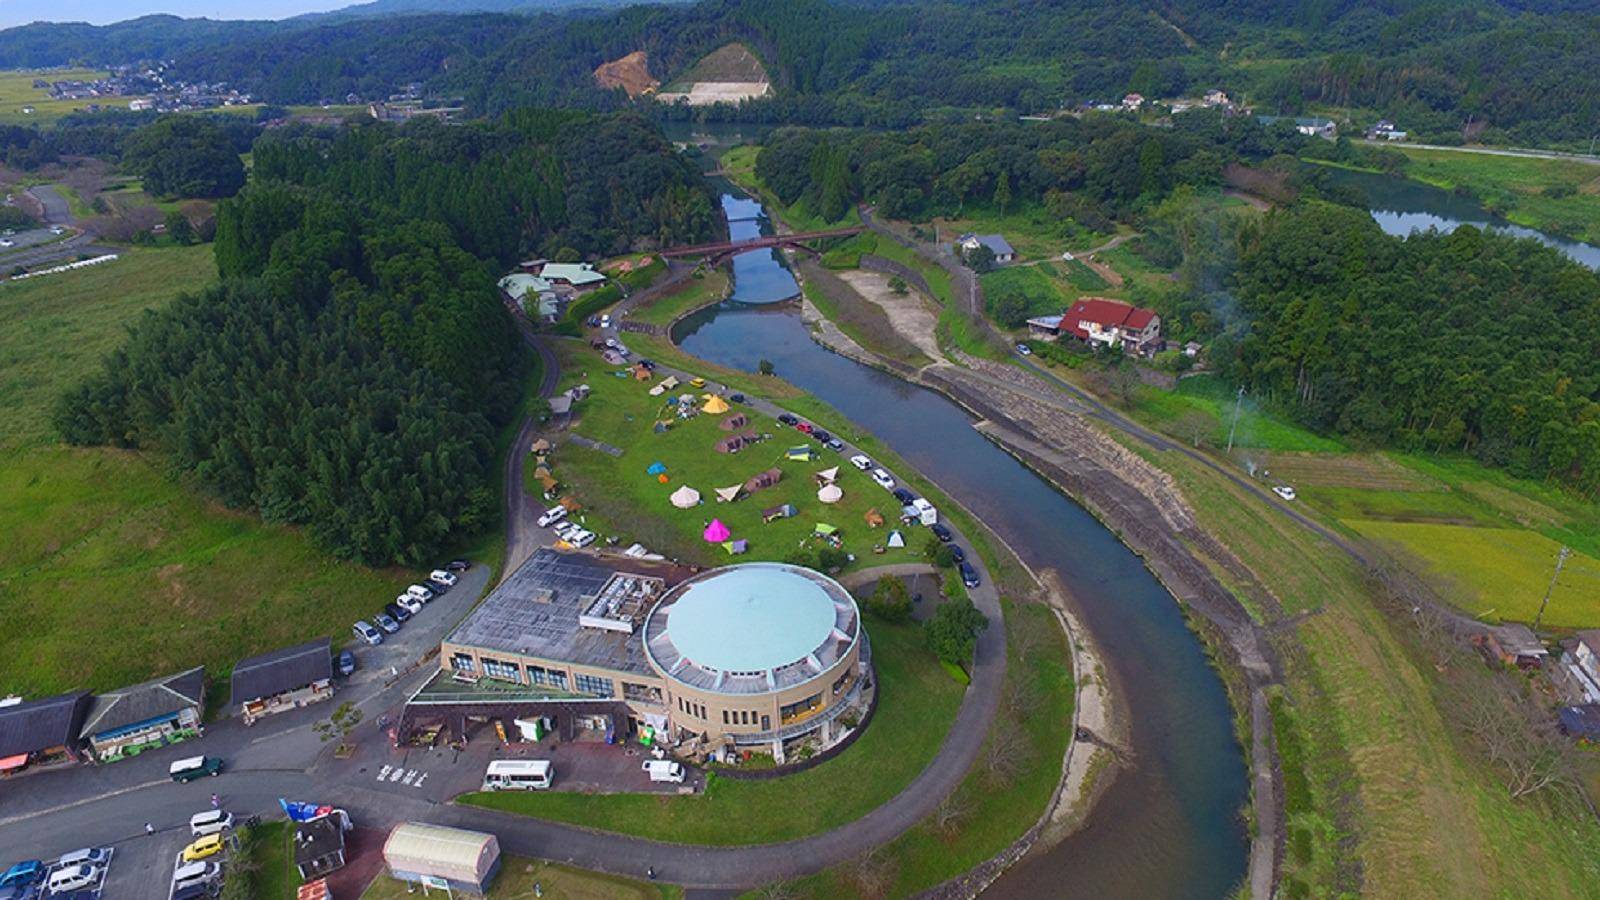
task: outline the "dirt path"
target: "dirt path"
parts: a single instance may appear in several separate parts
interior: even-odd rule
[[[865,299],[881,307],[885,312],[893,329],[935,362],[944,361],[936,336],[937,314],[928,307],[931,302],[914,289],[898,295],[889,286],[890,276],[884,273],[862,270],[848,270],[837,273],[839,277]]]

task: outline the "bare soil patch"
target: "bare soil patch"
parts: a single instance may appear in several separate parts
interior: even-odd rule
[[[883,273],[861,270],[840,271],[838,276],[864,298],[882,308],[894,330],[932,359],[940,362],[944,359],[939,347],[936,335],[937,315],[929,307],[930,302],[913,288],[904,294],[896,294],[889,286],[890,276]]]
[[[645,51],[640,50],[628,54],[616,60],[604,63],[594,70],[594,77],[603,88],[622,88],[631,99],[659,88],[659,81],[651,76],[648,65],[648,58]]]

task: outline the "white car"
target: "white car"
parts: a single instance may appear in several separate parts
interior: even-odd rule
[[[437,569],[432,571],[429,575],[430,580],[449,587],[453,587],[457,583],[458,579],[456,575],[443,569]]]
[[[1026,343],[1022,343],[1018,342],[1015,346],[1016,351],[1023,356],[1031,356],[1033,351],[1031,349]]]
[[[1292,501],[1296,499],[1296,492],[1294,488],[1286,485],[1282,485],[1272,488],[1273,492],[1286,501]]]
[[[407,587],[406,594],[419,600],[425,602],[431,601],[434,597],[434,593],[426,587],[418,584],[414,584]]]
[[[15,242],[9,239],[0,239],[0,248],[9,248],[15,246]]]
[[[849,462],[858,469],[862,471],[868,471],[872,466],[872,462],[868,456],[858,454],[850,458]]]
[[[887,490],[892,490],[897,486],[894,480],[883,468],[877,468],[872,470],[871,477],[875,483]]]
[[[538,519],[536,524],[540,527],[548,527],[566,518],[567,512],[565,507],[558,505],[547,509]]]
[[[109,862],[113,851],[109,848],[85,848],[71,852],[60,857],[56,865],[60,868],[68,868],[79,865],[104,866]]]
[[[87,889],[99,881],[101,869],[87,864],[58,869],[51,874],[48,880],[49,890],[53,893],[63,893]]]
[[[56,225],[50,228],[50,234],[58,236],[64,234],[66,230],[63,226]]]
[[[600,327],[603,329],[610,329],[612,326],[612,317],[608,314],[603,314],[600,319]]]
[[[564,539],[569,539],[572,534],[579,532],[583,530],[578,524],[569,520],[564,520],[557,523],[552,529],[559,538]]]
[[[231,813],[220,809],[214,809],[201,812],[192,816],[189,823],[192,836],[198,837],[225,832],[232,828],[234,819]]]
[[[576,532],[569,535],[566,540],[577,548],[583,548],[594,542],[597,538],[596,534],[587,530],[581,529]]]
[[[403,594],[396,598],[396,604],[404,609],[409,613],[416,614],[421,612],[424,605],[423,601],[412,595],[408,594]]]
[[[353,626],[353,630],[357,637],[370,645],[378,645],[383,643],[383,634],[366,621],[357,621]]]

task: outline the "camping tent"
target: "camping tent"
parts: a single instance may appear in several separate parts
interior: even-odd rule
[[[783,504],[778,506],[765,509],[762,512],[762,519],[764,523],[769,523],[776,519],[796,516],[799,510],[791,504]]]
[[[741,555],[746,553],[748,548],[748,542],[744,539],[725,541],[722,546],[731,555]]]
[[[818,490],[817,495],[819,501],[828,504],[837,503],[843,496],[843,492],[836,484],[828,483]]]
[[[834,466],[815,473],[815,476],[819,484],[832,484],[837,481],[839,470],[839,466]]]
[[[670,503],[680,509],[689,509],[700,503],[701,496],[698,491],[687,485],[683,485],[670,495]]]
[[[814,534],[825,536],[830,536],[835,534],[839,531],[837,527],[827,523],[820,522],[815,524]]]
[[[885,520],[881,513],[875,508],[871,508],[864,516],[867,525],[874,528],[884,526]]]
[[[736,484],[732,486],[714,489],[719,502],[731,502],[737,499],[743,488],[743,484]]]
[[[703,537],[707,542],[714,543],[720,543],[727,541],[731,538],[731,533],[725,524],[718,519],[713,519],[703,532]]]
[[[641,381],[648,381],[653,377],[649,368],[640,364],[637,364],[633,367],[632,374],[635,379]]]
[[[722,414],[728,412],[729,408],[728,403],[719,396],[712,394],[704,395],[705,402],[703,406],[703,411],[708,414]]]
[[[530,452],[535,453],[548,453],[552,448],[551,442],[541,437],[533,442],[530,448]]]
[[[782,470],[777,468],[771,468],[752,477],[745,482],[744,487],[747,492],[752,492],[779,484],[782,478]]]
[[[807,461],[811,461],[813,454],[813,449],[809,446],[790,447],[786,452],[786,458],[790,460]]]
[[[895,548],[903,548],[905,545],[905,540],[902,534],[899,530],[892,530],[889,534],[886,542],[888,547]]]
[[[744,432],[739,434],[728,436],[716,442],[714,449],[720,453],[731,453],[736,452],[746,446],[757,442],[759,438],[752,432]]]
[[[719,424],[720,429],[726,431],[735,431],[748,425],[748,418],[740,412],[723,419]]]
[[[654,461],[647,469],[647,473],[651,475],[658,475],[667,471],[667,467],[659,461]]]

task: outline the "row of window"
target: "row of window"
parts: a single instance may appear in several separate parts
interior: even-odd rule
[[[786,724],[797,718],[803,717],[821,706],[821,694],[818,693],[794,703],[783,706],[780,710],[780,719]]]
[[[757,712],[746,710],[723,710],[722,715],[723,725],[756,725],[759,720],[760,727],[764,730],[770,729],[770,716],[758,716]]]
[[[563,670],[533,665],[526,666],[528,684],[564,691],[568,689],[568,673]],[[613,679],[578,672],[573,679],[576,692],[599,697],[613,697],[615,692]],[[482,673],[487,677],[524,684],[520,667],[515,663],[484,657],[481,661]],[[452,667],[459,672],[477,674],[477,664],[470,654],[456,653],[451,658]],[[644,691],[644,686],[632,685],[640,690]],[[658,699],[660,689],[655,689]]]
[[[680,711],[697,717],[703,720],[706,716],[705,707],[701,704],[686,701],[681,697],[677,697],[677,704]]]

